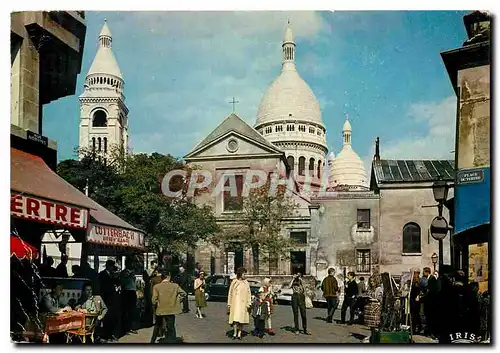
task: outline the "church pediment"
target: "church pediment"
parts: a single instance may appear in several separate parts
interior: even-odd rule
[[[258,157],[262,158],[269,157],[279,157],[283,153],[273,146],[273,148],[233,131],[231,131],[199,149],[195,150],[186,156],[185,159],[187,160],[211,158],[237,158]]]

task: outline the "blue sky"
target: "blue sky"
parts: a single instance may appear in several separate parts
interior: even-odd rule
[[[380,136],[382,158],[453,158],[456,102],[451,84],[440,56],[440,52],[461,46],[466,37],[462,19],[464,12],[448,11],[309,12],[86,12],[87,31],[82,68],[77,85],[77,94],[54,102],[44,107],[43,135],[58,141],[58,160],[74,158],[73,148],[78,145],[79,111],[78,96],[83,92],[83,82],[97,50],[97,36],[106,17],[113,36],[113,49],[125,81],[126,102],[130,110],[129,119],[130,142],[134,152],[161,152],[183,157],[233,110],[230,101],[234,95],[239,102],[235,112],[253,126],[262,95],[281,70],[281,43],[287,19],[291,22],[297,45],[296,61],[298,71],[314,92],[319,102],[327,132],[328,148],[337,154],[342,146],[341,130],[347,112],[353,128],[353,147],[367,164],[373,155],[375,137]]]

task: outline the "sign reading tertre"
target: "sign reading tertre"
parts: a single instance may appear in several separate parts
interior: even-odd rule
[[[17,217],[51,224],[55,224],[67,227],[81,229],[87,229],[88,212],[87,209],[80,208],[52,201],[41,199],[31,196],[11,193],[11,215]]]
[[[130,230],[109,226],[97,224],[90,223],[88,231],[87,241],[89,242],[101,244],[106,245],[130,247],[140,248],[144,248],[144,236],[141,232]]]

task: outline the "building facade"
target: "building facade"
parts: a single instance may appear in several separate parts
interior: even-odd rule
[[[479,282],[480,291],[491,290],[489,278],[492,249],[490,242],[491,234],[490,162],[491,126],[490,110],[491,102],[491,15],[485,12],[477,11],[463,17],[468,37],[462,47],[441,53],[446,68],[457,97],[455,164],[457,171],[455,182],[455,196],[451,201],[449,207],[454,215],[449,222],[453,225],[454,259],[454,267],[463,269],[469,276],[469,281]]]

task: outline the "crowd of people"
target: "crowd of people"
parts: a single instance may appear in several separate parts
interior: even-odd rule
[[[466,274],[461,270],[453,272],[449,271],[440,274],[436,272],[432,275],[429,267],[425,267],[421,276],[419,270],[413,271],[413,278],[411,282],[410,301],[411,326],[413,334],[422,334],[446,343],[450,340],[450,334],[463,333],[474,334],[476,338],[483,340],[489,339],[490,305],[490,294],[487,290],[480,294],[477,282],[468,283]]]
[[[413,335],[421,334],[447,342],[450,333],[463,332],[473,333],[483,340],[489,339],[490,296],[488,290],[480,294],[478,283],[469,283],[463,271],[436,273],[425,267],[421,275],[418,269],[412,270],[412,280],[402,284],[400,295],[409,299],[409,323]],[[73,310],[97,314],[97,338],[111,342],[126,334],[137,334],[137,288],[133,261],[125,261],[125,269],[120,271],[113,260],[108,260],[104,270],[97,274],[88,264],[72,267],[74,276],[90,279],[83,285],[81,298],[77,301],[71,301],[64,305],[59,301],[63,288],[59,283],[55,283],[51,291],[42,297],[40,307],[42,312],[58,313]],[[141,318],[146,327],[154,326],[151,344],[163,335],[165,341],[176,340],[175,315],[190,312],[188,294],[192,291],[195,297],[195,318],[202,319],[206,317],[203,311],[207,305],[205,272],[196,264],[194,279],[188,275],[183,267],[179,267],[177,275],[173,278],[168,270],[159,268],[157,262],[153,261],[143,275],[144,283],[144,312]],[[276,333],[272,326],[273,304],[274,293],[271,278],[264,278],[257,294],[253,297],[246,276],[246,269],[240,268],[230,278],[227,306],[228,323],[232,328],[231,339],[242,340],[243,325],[250,325],[250,315],[253,319],[252,335],[262,338],[267,334],[272,335]],[[320,286],[327,305],[326,322],[331,324],[342,292],[343,299],[340,311],[340,324],[353,324],[355,319],[363,321],[367,303],[382,303],[384,296],[383,285],[379,276],[371,276],[366,284],[362,276],[357,282],[355,272],[349,272],[341,290],[335,274],[335,269],[330,268]],[[294,320],[294,332],[310,335],[307,326],[307,309],[313,306],[301,274],[296,274],[290,284],[292,290],[291,309]],[[50,257],[40,270],[42,276],[67,277],[66,265],[68,260],[64,259],[56,269]],[[364,323],[374,328],[381,322],[377,319],[371,324]],[[303,326],[300,331],[299,318]],[[350,319],[346,322],[347,313]]]

